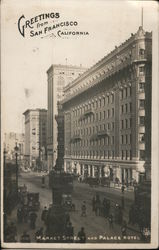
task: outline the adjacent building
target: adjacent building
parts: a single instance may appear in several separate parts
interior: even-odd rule
[[[57,123],[55,119],[55,117],[57,114],[57,102],[61,100],[64,97],[63,88],[70,83],[76,78],[83,73],[86,69],[82,68],[82,66],[79,67],[70,65],[57,65],[53,64],[55,65],[51,65],[47,72],[48,86],[48,109],[47,134],[47,150],[48,168],[50,169],[55,165],[57,157]]]
[[[47,110],[45,109],[27,109],[23,114],[25,117],[25,166],[29,167],[33,167],[44,168],[46,164],[47,150],[46,152],[47,146]]]
[[[4,148],[6,152],[6,156],[7,160],[11,160],[15,159],[15,147],[17,143],[17,145],[19,150],[18,151],[19,159],[23,160],[24,152],[24,135],[23,133],[19,133],[12,132],[8,133],[5,133],[4,136]]]
[[[64,170],[70,172],[75,172],[83,176],[100,177],[109,176],[112,181],[129,184],[131,185],[134,180],[138,182],[142,178],[145,173],[145,168],[147,168],[146,172],[150,179],[151,167],[151,99],[152,77],[152,33],[146,32],[140,26],[138,31],[118,47],[117,47],[93,66],[64,88],[64,99],[60,102],[63,106],[64,118]]]

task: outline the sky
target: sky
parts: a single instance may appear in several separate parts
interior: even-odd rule
[[[76,1],[62,0],[57,1],[53,0],[3,0],[1,8],[1,56],[2,104],[2,126],[3,132],[24,132],[24,118],[23,113],[26,109],[33,108],[47,108],[47,76],[46,72],[51,64],[65,64],[67,59],[67,65],[75,65],[79,66],[81,64],[85,67],[90,67],[131,36],[131,33],[136,33],[141,23],[141,10],[143,6],[143,27],[145,31],[154,31],[158,21],[157,2],[153,1],[117,1],[97,0],[99,1],[80,0]],[[71,37],[67,39],[63,39],[59,37],[54,38],[49,36],[43,39],[39,36],[29,37],[30,36],[22,37],[18,30],[18,20],[23,14],[27,20],[44,13],[59,12],[60,16],[59,21],[77,21],[78,25],[77,29],[80,31],[85,31],[89,32],[89,36]]]

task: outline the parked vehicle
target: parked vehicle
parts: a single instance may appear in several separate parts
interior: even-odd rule
[[[101,186],[105,186],[110,187],[110,178],[108,177],[102,177],[100,180],[100,182]]]
[[[95,186],[95,187],[99,185],[99,179],[94,177],[89,177],[87,178],[87,182],[91,187]]]
[[[40,207],[39,194],[40,193],[28,193],[27,196],[27,202],[28,210],[31,211],[38,211]]]

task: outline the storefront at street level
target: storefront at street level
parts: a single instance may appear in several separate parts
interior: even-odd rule
[[[70,160],[65,159],[64,170],[66,172],[77,174],[83,178],[83,179],[86,178],[90,177],[95,178],[109,177],[110,181],[114,183],[120,183],[118,184],[124,183],[127,185],[133,185],[133,182],[136,181],[138,182],[143,174],[144,174],[144,161],[142,164],[138,162],[124,162],[126,163],[121,162],[99,161],[92,161],[84,159],[74,159]]]

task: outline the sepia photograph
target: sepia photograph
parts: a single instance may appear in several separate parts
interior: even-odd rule
[[[1,248],[16,249],[30,248],[75,249],[134,249],[149,249],[158,247],[158,173],[158,99],[159,7],[157,1],[153,1],[65,0],[2,0],[1,5]]]

